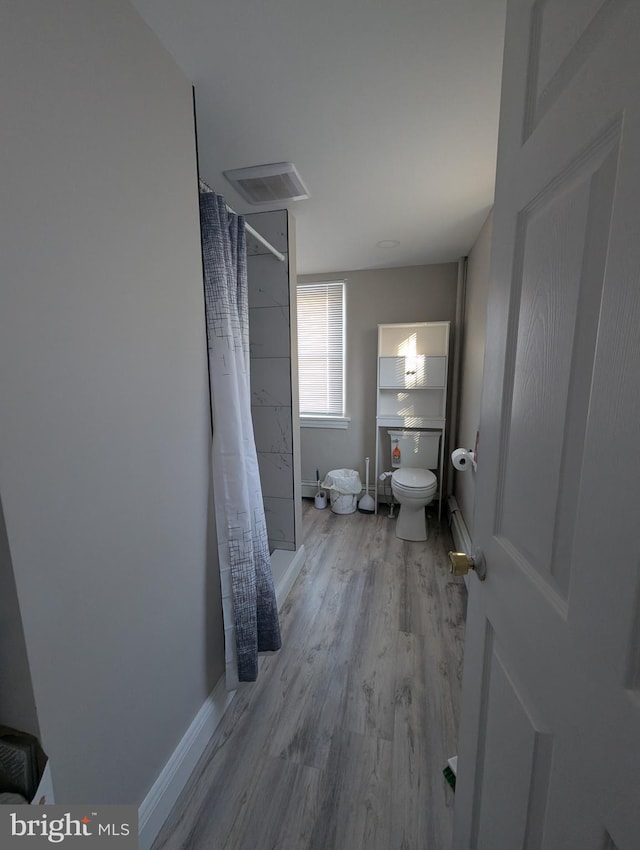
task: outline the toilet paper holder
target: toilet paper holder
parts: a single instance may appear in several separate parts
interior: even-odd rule
[[[477,470],[476,454],[473,449],[456,448],[451,454],[451,460],[454,467],[459,471],[463,471],[470,465],[474,471]]]

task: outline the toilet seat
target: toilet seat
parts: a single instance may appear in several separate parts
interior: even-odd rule
[[[392,475],[392,484],[398,492],[415,495],[419,494],[430,495],[437,489],[437,480],[435,475],[429,470],[402,467],[394,471]]]

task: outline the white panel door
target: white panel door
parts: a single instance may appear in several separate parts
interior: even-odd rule
[[[640,845],[640,1],[630,0],[513,0],[508,7],[476,506],[473,537],[487,558],[487,581],[471,576],[464,670],[454,837],[454,850],[531,850],[636,850]]]

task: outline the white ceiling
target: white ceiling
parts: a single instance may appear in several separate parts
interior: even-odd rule
[[[236,194],[221,173],[226,169],[292,160],[310,191],[310,199],[289,204],[296,218],[299,274],[453,261],[470,250],[493,200],[505,0],[219,0],[132,0],[195,86],[201,176],[240,213],[260,211],[269,207],[252,207]],[[376,247],[379,240],[400,240],[400,245],[392,249]]]

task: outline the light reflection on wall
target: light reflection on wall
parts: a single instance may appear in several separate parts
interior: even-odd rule
[[[407,357],[415,357],[417,352],[417,333],[412,333],[399,343],[397,349],[397,355]]]

